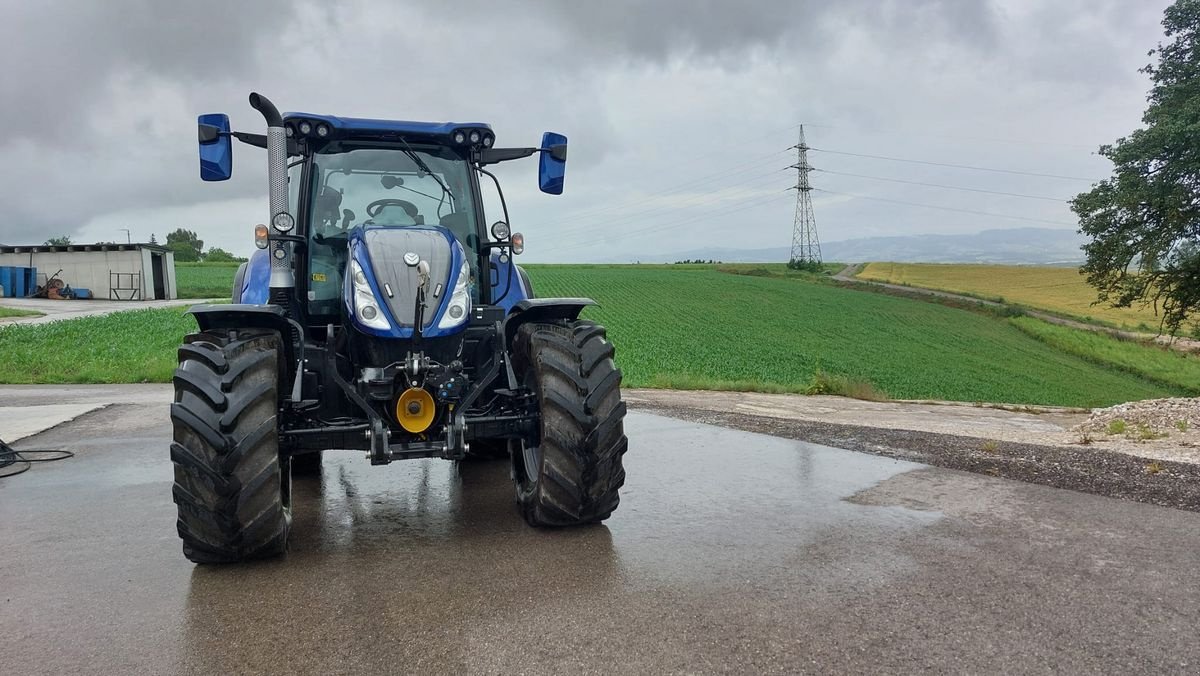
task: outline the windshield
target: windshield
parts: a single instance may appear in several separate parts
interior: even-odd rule
[[[473,260],[478,247],[477,226],[469,185],[469,165],[465,158],[447,147],[403,146],[362,148],[341,144],[330,144],[312,157],[311,227],[309,312],[313,314],[336,314],[346,259],[346,231],[361,225],[393,226],[440,225],[448,228],[468,251],[468,260]]]
[[[439,225],[445,220],[465,220],[475,225],[467,187],[468,163],[449,148],[406,147],[396,148],[347,148],[332,146],[314,156],[314,180],[313,220],[314,230],[334,228],[340,231],[349,216],[347,227],[364,224],[395,225]]]

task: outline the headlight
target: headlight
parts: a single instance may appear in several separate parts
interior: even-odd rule
[[[485,148],[491,148],[494,143],[494,136],[490,134],[485,133],[483,137],[482,143]]]
[[[507,240],[510,234],[510,229],[507,223],[501,221],[497,221],[492,226],[491,230],[494,240],[499,241],[503,241]]]
[[[390,328],[388,321],[380,311],[379,302],[370,288],[366,277],[358,261],[351,260],[351,272],[354,297],[354,311],[362,324],[371,328],[382,329],[386,330]]]
[[[464,262],[461,267],[445,313],[436,326],[443,329],[455,327],[465,322],[470,310],[470,300],[469,287],[470,267],[468,263]]]
[[[478,130],[474,130],[470,132],[469,139],[472,144],[478,144],[481,140],[481,135]]]
[[[466,139],[466,135],[463,131],[459,130],[453,134],[453,141],[457,144],[461,144],[465,143]]]
[[[317,128],[317,136],[323,138],[327,137],[329,133],[329,127],[324,124],[320,124]]]
[[[302,121],[299,125],[299,130],[301,134],[308,135],[312,130],[312,126],[310,122],[306,121]]]
[[[294,226],[294,219],[290,213],[282,212],[274,215],[272,222],[273,226],[278,230],[282,232],[289,232]]]

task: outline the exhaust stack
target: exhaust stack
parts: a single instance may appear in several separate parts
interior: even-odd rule
[[[267,152],[269,187],[269,221],[274,234],[282,236],[286,232],[276,227],[275,220],[279,214],[289,214],[287,163],[287,139],[282,117],[277,108],[269,99],[257,93],[250,93],[249,104],[263,116],[267,125]],[[273,241],[270,246],[271,266],[270,286],[271,290],[270,299],[272,303],[288,308],[290,304],[290,293],[295,285],[291,256],[292,247],[284,241]]]

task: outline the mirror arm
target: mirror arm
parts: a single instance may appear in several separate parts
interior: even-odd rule
[[[227,132],[228,135],[233,137],[246,144],[265,149],[267,146],[267,138],[265,134],[255,134],[243,132],[232,132]]]
[[[242,142],[255,147],[266,149],[267,145],[267,136],[264,134],[258,134],[232,131],[223,134],[237,139]],[[301,155],[300,147],[296,140],[288,138],[288,151],[289,155]]]
[[[481,166],[528,157],[541,150],[538,148],[489,148],[479,151],[478,156],[478,162]]]

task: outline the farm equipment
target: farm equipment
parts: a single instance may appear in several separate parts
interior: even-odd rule
[[[539,155],[539,189],[550,194],[562,194],[567,137],[546,132],[539,147],[495,148],[493,130],[486,124],[389,121],[297,113],[282,115],[265,96],[250,94],[250,105],[266,119],[266,135],[233,131],[224,113],[199,116],[200,174],[205,181],[228,180],[232,171],[232,139],[267,149],[270,226],[255,226],[256,254],[238,270],[230,304],[199,305],[190,309],[201,330],[184,338],[174,379],[172,456],[179,531],[186,557],[200,563],[232,562],[284,553],[291,523],[291,474],[319,471],[324,450],[361,450],[373,466],[411,458],[507,457],[523,520],[536,527],[576,526],[605,520],[618,505],[626,447],[619,372],[604,327],[578,317],[594,301],[584,298],[535,298],[528,276],[511,259],[525,248],[522,235],[510,231],[503,193],[488,165]],[[505,217],[487,229],[480,187],[485,177],[495,184]]]

